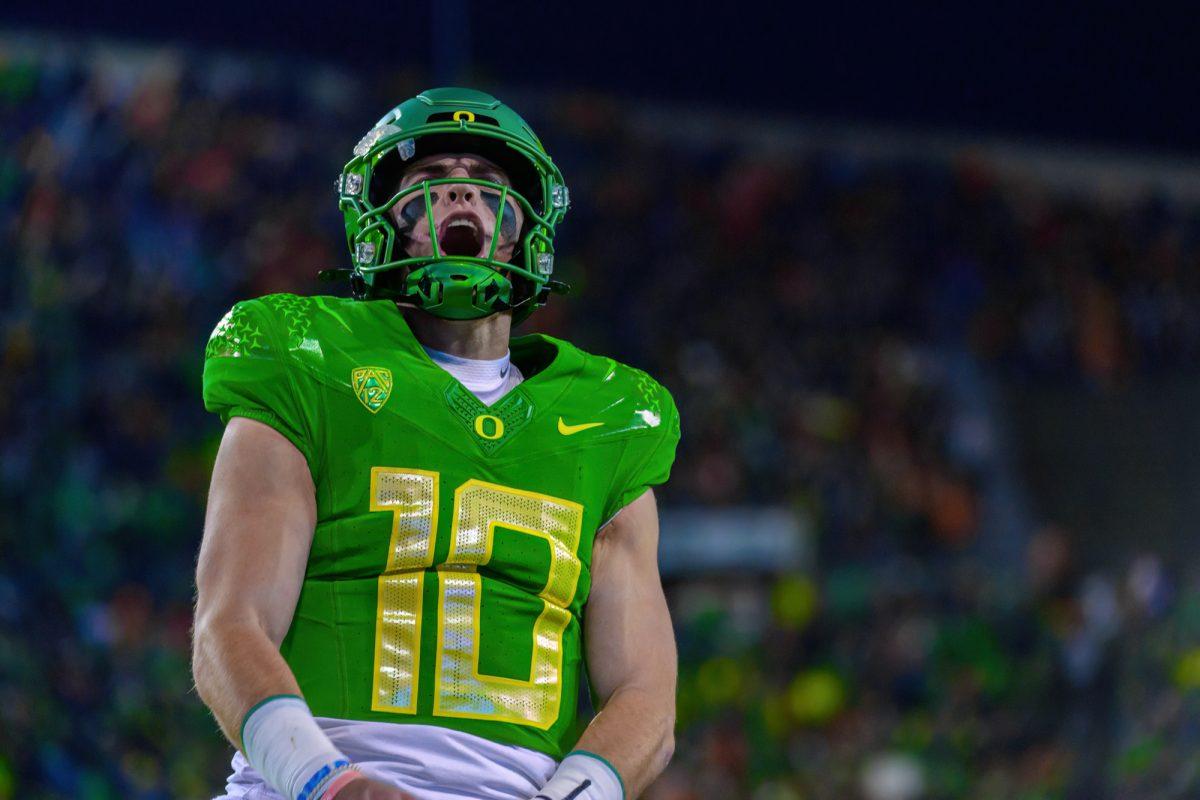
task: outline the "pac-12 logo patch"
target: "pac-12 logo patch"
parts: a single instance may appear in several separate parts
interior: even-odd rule
[[[352,386],[356,396],[359,400],[370,412],[375,413],[381,409],[390,397],[393,386],[393,379],[391,371],[387,368],[375,367],[359,367],[352,370]]]

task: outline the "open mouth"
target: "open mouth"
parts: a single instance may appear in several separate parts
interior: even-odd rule
[[[474,213],[461,213],[449,217],[442,225],[438,233],[438,243],[443,254],[454,256],[478,256],[482,250],[484,237],[480,220]]]

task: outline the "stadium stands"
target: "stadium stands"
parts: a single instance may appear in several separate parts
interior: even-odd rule
[[[679,755],[651,793],[658,800],[750,796],[757,800],[1183,796],[1200,788],[1196,690],[1200,687],[1200,582],[1151,553],[1099,569],[1078,552],[1084,533],[1033,521],[1006,562],[990,559],[987,491],[1006,466],[955,386],[963,362],[1012,384],[1049,382],[1080,393],[1193,369],[1200,346],[1200,213],[1188,203],[1152,195],[1112,204],[997,175],[986,160],[952,151],[924,159],[864,159],[830,145],[774,156],[733,139],[665,143],[622,121],[619,98],[558,97],[530,115],[562,164],[577,204],[562,227],[560,268],[579,296],[551,303],[531,324],[652,371],[675,393],[685,432],[666,507],[788,506],[814,522],[815,567],[788,574],[709,573],[673,578],[669,587],[681,648]],[[201,409],[198,380],[206,335],[233,300],[274,291],[319,292],[315,272],[346,260],[331,182],[352,144],[388,100],[354,79],[325,69],[185,52],[63,47],[33,57],[0,49],[0,503],[0,797],[208,797],[225,777],[229,749],[190,687],[189,634],[193,565],[219,423]]]

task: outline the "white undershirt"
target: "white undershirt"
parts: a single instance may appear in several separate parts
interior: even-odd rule
[[[453,376],[478,398],[485,405],[490,406],[523,380],[523,376],[518,367],[512,363],[510,353],[506,351],[505,355],[498,359],[468,359],[443,352],[421,345],[433,361]]]

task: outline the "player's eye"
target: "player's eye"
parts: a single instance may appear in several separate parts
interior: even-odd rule
[[[401,188],[411,188],[412,186],[428,180],[432,180],[445,176],[435,171],[427,169],[423,169],[408,174],[403,183]]]

